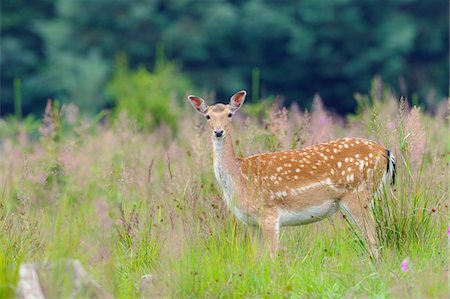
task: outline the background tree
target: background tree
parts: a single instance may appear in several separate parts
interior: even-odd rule
[[[34,80],[38,74],[45,59],[45,44],[42,37],[34,30],[35,22],[52,16],[52,0],[26,1],[27,0],[1,1],[0,33],[1,35],[0,46],[0,68],[1,72],[0,101],[0,115],[13,111],[14,87],[14,80],[17,88],[25,88],[28,92],[23,98],[25,102],[24,104],[27,109],[23,112],[27,113],[31,111],[31,100],[39,98],[43,98],[42,103],[45,103],[45,96],[41,91],[39,87],[39,83]]]
[[[126,54],[131,70],[143,65],[153,70],[158,46],[164,46],[166,56],[180,66],[181,70],[199,87],[216,91],[218,98],[223,98],[239,89],[251,87],[254,74],[260,74],[261,92],[263,96],[275,94],[284,95],[287,102],[298,102],[305,107],[318,91],[327,105],[342,113],[352,111],[354,106],[353,93],[367,91],[374,76],[378,75],[397,91],[409,95],[416,92],[422,100],[432,104],[448,94],[448,1],[391,0],[386,2],[349,0],[329,1],[316,0],[290,1],[250,1],[142,0],[54,0],[39,0],[29,4],[22,1],[4,0],[2,4],[2,114],[12,110],[13,80],[21,77],[25,111],[41,110],[46,97],[50,96],[77,103],[86,111],[95,111],[116,101],[105,90],[114,73],[114,62],[118,54]]]

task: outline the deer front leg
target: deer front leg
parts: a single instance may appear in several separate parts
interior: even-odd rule
[[[262,220],[261,227],[265,243],[269,251],[270,258],[275,258],[277,253],[278,247],[279,224],[279,218],[278,214],[273,213],[265,216]]]
[[[369,197],[363,193],[361,195],[355,192],[350,194],[345,195],[340,201],[340,208],[343,213],[351,219],[349,220],[358,227],[361,231],[369,247],[370,254],[373,259],[378,260],[379,258],[379,251],[378,253],[375,223],[371,210],[369,203]]]

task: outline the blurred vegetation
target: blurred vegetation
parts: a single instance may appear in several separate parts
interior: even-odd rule
[[[449,37],[448,16],[449,2],[444,0],[392,0],[381,4],[375,0],[319,1],[315,0],[293,1],[251,1],[139,0],[118,1],[98,0],[38,0],[31,2],[23,0],[4,0],[1,4],[1,114],[41,112],[47,97],[59,99],[63,102],[73,102],[84,111],[95,115],[100,109],[114,104],[105,87],[116,74],[115,59],[120,52],[128,57],[130,72],[145,73],[140,66],[145,63],[145,69],[154,69],[158,45],[164,45],[167,58],[176,62],[197,87],[216,91],[219,98],[227,98],[235,91],[245,88],[255,94],[252,99],[274,95],[284,95],[287,103],[298,102],[303,106],[308,105],[315,93],[320,93],[326,105],[340,112],[351,112],[355,105],[352,93],[368,91],[372,77],[379,75],[396,92],[409,96],[416,92],[424,102],[433,105],[448,94],[448,51]],[[20,107],[14,108],[14,98]]]
[[[173,64],[160,59],[155,67],[154,72],[149,72],[143,65],[134,71],[130,70],[125,57],[121,56],[117,59],[115,71],[112,79],[109,83],[107,89],[114,100],[116,104],[116,114],[124,112],[137,121],[139,128],[154,128],[163,123],[176,132],[177,126],[178,104],[182,104],[180,100],[185,93],[192,89],[191,84],[186,77],[181,75]]]
[[[448,298],[449,188],[450,141],[448,137],[450,102],[444,103],[431,114],[400,100],[379,80],[374,80],[368,94],[360,94],[359,114],[344,118],[330,112],[317,95],[309,112],[292,106],[289,110],[270,98],[253,105],[246,103],[233,119],[233,139],[237,152],[243,156],[264,152],[298,148],[344,136],[371,138],[388,147],[397,159],[396,185],[382,190],[373,207],[382,257],[378,263],[372,263],[356,230],[350,229],[339,214],[328,220],[300,227],[287,227],[280,230],[280,255],[272,261],[261,243],[257,231],[241,223],[229,211],[215,182],[209,132],[205,125],[206,120],[197,113],[180,113],[177,119],[179,129],[176,135],[167,134],[167,130],[136,130],[135,121],[125,115],[113,120],[101,114],[90,120],[68,105],[48,100],[42,123],[28,117],[20,121],[15,117],[0,119],[0,157],[0,181],[2,185],[0,206],[0,298],[13,298],[16,292],[20,263],[78,259],[93,279],[117,298],[408,298]],[[168,64],[161,65],[151,72],[143,68],[137,71],[128,69],[124,60],[119,59],[116,72],[136,76],[136,80],[120,80],[114,87],[143,81],[143,90],[174,68]],[[153,293],[145,294],[140,289],[141,276],[154,274]],[[70,291],[65,284],[59,282],[48,298],[66,298]],[[57,282],[71,277],[68,271],[57,271]],[[406,271],[401,267],[405,261],[409,264]],[[176,73],[170,73],[176,83]]]

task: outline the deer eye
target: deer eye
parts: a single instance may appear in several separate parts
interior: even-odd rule
[[[206,117],[209,121],[210,118],[209,114],[208,116],[207,114]]]
[[[231,112],[230,114],[229,112],[228,117],[231,118],[233,114]]]

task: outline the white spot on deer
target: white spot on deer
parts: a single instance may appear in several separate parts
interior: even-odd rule
[[[321,181],[313,184],[301,187],[300,187],[296,189],[299,194],[303,192],[314,188],[320,186],[327,185],[331,185],[331,183],[332,183],[330,179],[326,179],[326,180]]]
[[[359,158],[360,156],[361,155],[357,154],[356,153],[355,158]]]
[[[336,148],[334,148],[333,151],[335,153],[337,153],[338,152]]]
[[[271,181],[275,181],[277,178],[275,176],[271,175],[270,178]]]
[[[345,143],[344,146],[346,148],[348,148],[348,144]]]
[[[351,171],[351,167],[347,167],[349,168],[346,170],[350,172]]]
[[[294,179],[297,180],[298,178],[298,176],[296,175],[294,175]]]
[[[341,143],[338,147],[340,148],[338,149],[342,149],[343,147]]]
[[[350,162],[353,162],[355,160],[352,158],[350,158]]]
[[[331,174],[334,174],[334,169],[331,169],[330,173],[331,171]]]
[[[361,170],[361,172],[364,168],[364,160],[359,160],[359,170]]]
[[[344,161],[347,162],[349,161],[349,158],[347,156]]]
[[[342,177],[344,175],[345,175],[345,170],[341,172]]]
[[[298,168],[294,170],[296,171],[295,172],[299,173],[300,171],[300,169]]]
[[[277,171],[280,172],[282,172],[280,171],[284,168],[280,167],[277,167]]]
[[[350,181],[353,182],[354,180],[354,174],[352,174],[354,173],[350,174]]]
[[[338,168],[341,168],[342,164],[342,162],[338,162],[337,164]]]
[[[354,142],[357,144],[361,144],[360,143],[358,140]]]
[[[373,154],[371,153],[369,153],[369,157],[372,158],[373,158]]]

